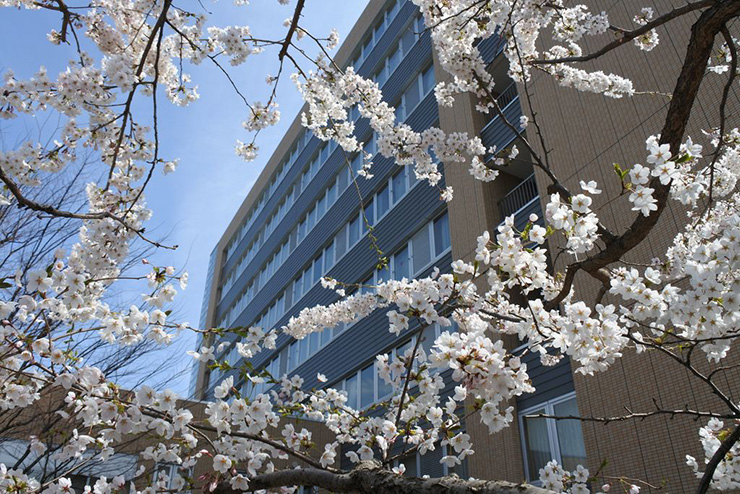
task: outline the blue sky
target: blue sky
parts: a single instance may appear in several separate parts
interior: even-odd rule
[[[280,124],[262,132],[257,143],[261,151],[256,162],[245,163],[234,154],[235,140],[246,141],[250,138],[240,124],[247,117],[246,108],[223,75],[212,64],[204,63],[200,67],[185,66],[199,88],[200,100],[186,108],[173,107],[163,96],[159,101],[161,156],[166,159],[181,158],[177,172],[167,176],[157,173],[147,190],[147,201],[155,214],[147,229],[154,236],[166,236],[166,243],[180,245],[176,252],[162,252],[153,257],[154,262],[173,265],[190,272],[189,288],[178,296],[177,312],[183,320],[198,323],[209,255],[218,240],[301,106],[300,97],[288,77],[284,77],[278,90],[281,116]],[[74,54],[69,46],[53,46],[45,39],[48,32],[61,26],[60,17],[51,12],[33,12],[5,8],[0,10],[0,72],[12,68],[17,78],[28,78],[44,64],[52,77],[57,75]],[[234,7],[229,1],[213,2],[203,0],[202,4],[190,0],[177,6],[201,13],[205,7],[210,13],[208,26],[248,25],[257,37],[281,38],[285,30],[281,21],[292,15],[295,1],[284,7],[275,0],[253,0],[247,7]],[[301,24],[317,35],[327,36],[333,27],[338,29],[342,38],[347,34],[366,5],[368,0],[320,0],[308,2]],[[269,89],[264,78],[276,72],[277,49],[249,59],[246,64],[235,68],[226,66],[239,88],[249,99],[266,101]],[[17,119],[1,127],[1,144],[6,148],[11,147],[19,135],[37,132],[27,121]],[[183,369],[191,363],[189,359],[175,358],[174,352],[192,348],[194,337],[184,334],[179,344],[158,357],[173,360],[173,369]],[[187,373],[169,386],[183,394],[188,390]],[[142,97],[138,111],[143,115],[151,100]]]

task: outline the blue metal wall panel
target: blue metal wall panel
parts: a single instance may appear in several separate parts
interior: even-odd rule
[[[517,398],[517,405],[519,409],[525,409],[573,391],[575,390],[571,369],[570,360],[566,355],[557,365],[550,367],[543,366],[540,362],[539,354],[534,352],[530,352],[522,358],[522,362],[527,364],[527,370],[529,375],[536,390],[534,393],[523,395]]]
[[[375,232],[379,248],[384,252],[391,253],[404,243],[424,224],[446,209],[446,204],[440,200],[436,189],[420,182],[376,225]],[[377,262],[377,254],[372,250],[369,238],[366,236],[351,249],[327,274],[336,279],[348,282],[359,282],[373,270]],[[277,324],[285,324],[291,316],[295,315],[304,307],[330,303],[337,299],[337,294],[316,284]],[[277,346],[279,350],[293,339],[282,334],[278,339]],[[258,366],[270,358],[270,353],[254,358],[253,363]],[[356,327],[365,327],[375,316],[369,318],[359,323]],[[448,266],[452,260],[444,259],[439,265]],[[262,293],[255,296],[255,302],[259,303]],[[318,357],[314,357],[302,365],[307,365]],[[269,301],[274,300],[275,294],[271,298],[265,294]],[[240,318],[246,316],[243,314],[236,322],[241,323]],[[345,337],[346,332],[338,338]]]
[[[306,189],[302,193],[247,267],[218,304],[219,314],[233,302],[245,286],[259,271],[261,267],[279,245],[283,243],[289,234],[314,201],[319,197],[328,182],[338,171],[341,167],[346,165],[345,156],[341,148],[336,148]],[[300,175],[303,169],[310,161],[319,147],[317,138],[312,138],[258,218],[262,223],[255,222],[227,263],[226,270],[231,269],[269,216],[267,212],[279,204],[279,200]],[[389,87],[389,97],[399,98],[406,86],[418,73],[425,61],[431,60],[431,42],[427,33],[399,66],[384,87]],[[435,123],[438,117],[438,107],[433,92],[430,92],[406,120],[416,130],[425,128]],[[367,140],[370,136],[371,130],[367,119],[359,119],[355,133],[361,142]],[[374,172],[376,179],[385,177],[376,168]]]
[[[480,42],[477,47],[485,63],[489,64],[503,51],[506,46],[506,41],[498,36],[494,35]]]
[[[372,76],[379,67],[379,63],[383,61],[392,46],[399,37],[403,34],[404,28],[409,18],[418,12],[418,8],[410,1],[405,1],[391,24],[376,43],[370,53],[362,63],[357,73],[365,77]],[[373,29],[375,24],[369,27]]]
[[[277,271],[260,292],[270,293],[270,297],[263,303],[257,302],[260,293],[247,306],[243,314],[235,320],[236,325],[248,323],[269,305],[285,286],[288,280],[292,280],[318,252],[352,216],[358,210],[359,201],[355,187],[348,187],[313,229]],[[260,268],[292,230],[309,207],[325,188],[326,184],[346,163],[342,150],[338,147],[319,170],[316,176],[283,219],[270,237],[218,305],[219,315],[235,300],[252,277],[259,273]],[[397,168],[392,160],[376,155],[373,167],[374,179],[368,180],[360,178],[358,182],[362,197],[368,197],[384,183]],[[433,93],[430,93],[409,117],[408,121],[420,126],[431,126],[438,120],[438,108]]]

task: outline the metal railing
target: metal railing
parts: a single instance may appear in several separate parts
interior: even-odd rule
[[[538,192],[534,174],[532,174],[513,189],[502,199],[498,202],[499,211],[501,211],[502,219],[517,212],[538,196]]]
[[[504,89],[496,98],[496,101],[499,107],[502,111],[515,99],[519,96],[516,87],[516,83],[512,83]],[[490,126],[496,122],[498,122],[499,116],[495,115],[484,127],[481,132],[482,134]],[[513,124],[518,126],[520,122],[512,122]]]

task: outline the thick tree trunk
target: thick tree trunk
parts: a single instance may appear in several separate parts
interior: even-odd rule
[[[320,469],[312,468],[285,470],[257,476],[250,481],[249,488],[255,490],[274,488],[284,486],[301,485],[314,486],[334,492],[372,494],[465,494],[469,493],[492,494],[553,494],[551,491],[527,484],[518,484],[502,481],[465,480],[454,476],[430,479],[423,479],[403,476],[378,468],[377,464],[372,462],[364,462],[348,473],[336,473]],[[222,483],[213,494],[236,494],[242,492],[233,490],[228,484]]]

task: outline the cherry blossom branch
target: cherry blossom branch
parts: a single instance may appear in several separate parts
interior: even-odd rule
[[[697,494],[705,494],[708,490],[715,472],[721,461],[725,460],[725,457],[736,443],[740,440],[740,426],[736,426],[732,432],[724,439],[707,464],[706,469],[700,480],[697,490]]]
[[[379,464],[374,462],[362,462],[349,473],[333,473],[314,468],[290,469],[259,475],[250,479],[249,490],[257,490],[299,485],[314,486],[333,492],[372,494],[386,494],[439,493],[460,494],[474,492],[482,494],[552,494],[551,491],[526,484],[518,484],[502,481],[464,480],[457,477],[447,477],[435,479],[424,479],[403,476],[380,468]],[[215,489],[214,494],[232,494],[236,492],[229,485],[222,483]]]
[[[688,415],[697,419],[701,417],[710,418],[737,419],[737,414],[723,414],[693,410],[686,407],[687,408],[668,410],[660,409],[649,412],[632,412],[627,408],[628,415],[605,417],[587,416],[589,417],[570,415],[555,415],[542,413],[538,414],[528,414],[524,418],[541,418],[559,420],[576,420],[584,422],[597,422],[606,425],[612,422],[619,422],[637,419],[642,420],[656,416],[668,415],[672,418],[682,415]]]
[[[587,55],[555,58],[551,59],[539,59],[528,62],[534,65],[543,65],[563,63],[584,62],[598,58],[632,40],[676,18],[694,11],[715,5],[717,3],[713,0],[703,0],[694,3],[690,3],[675,9],[647,23],[639,28],[629,31],[619,30],[622,36],[594,52]]]
[[[20,205],[35,211],[43,212],[55,217],[67,218],[83,220],[93,220],[112,219],[133,232],[140,238],[146,242],[156,247],[172,250],[177,249],[178,245],[172,246],[168,246],[149,239],[143,235],[143,230],[134,228],[127,224],[125,220],[110,212],[106,211],[87,213],[77,213],[58,209],[52,206],[39,203],[26,197],[17,185],[4,170],[0,166],[0,179],[16,199]]]
[[[281,49],[278,55],[279,61],[280,59],[281,63],[288,53],[288,50],[291,44],[292,39],[293,35],[298,27],[298,23],[303,9],[304,8],[305,0],[298,0],[294,12],[293,17]]]

